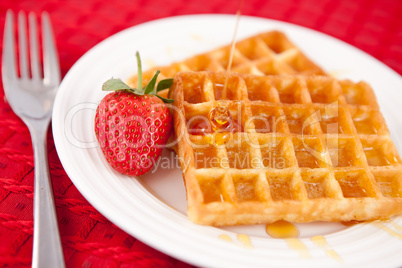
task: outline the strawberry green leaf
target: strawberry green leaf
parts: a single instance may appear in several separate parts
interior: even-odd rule
[[[145,94],[155,93],[154,90],[157,78],[160,72],[158,69],[157,71],[153,77],[151,79],[146,86],[144,90],[145,92]]]
[[[102,86],[102,90],[105,91],[109,91],[126,90],[131,90],[131,87],[130,87],[121,80],[119,79],[115,79],[114,78],[107,80]]]
[[[130,87],[121,80],[112,78],[112,79],[107,80],[102,86],[102,90],[105,91],[126,91],[131,92],[137,95],[142,95],[144,94],[143,91],[133,88]]]
[[[169,99],[162,97],[158,95],[154,95],[159,98],[166,103],[172,103],[175,101],[173,99]]]
[[[165,89],[170,88],[173,83],[174,79],[170,78],[168,79],[166,79],[162,80],[158,83],[156,91],[158,92]]]
[[[141,95],[139,96],[144,95],[144,91],[142,90],[137,89],[135,88],[131,88],[131,90],[130,91],[136,95]]]

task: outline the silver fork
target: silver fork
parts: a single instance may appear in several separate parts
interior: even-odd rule
[[[41,64],[39,58],[39,42],[36,32],[37,26],[36,17],[33,13],[29,13],[29,34],[31,75],[29,74],[26,17],[25,13],[20,12],[18,16],[19,57],[20,75],[18,75],[17,70],[14,35],[14,15],[12,11],[7,10],[3,43],[2,78],[6,98],[15,114],[21,118],[27,126],[31,135],[34,153],[35,167],[34,194],[34,231],[33,244],[32,267],[65,267],[56,214],[51,179],[50,181],[46,144],[46,134],[51,117],[54,99],[60,82],[60,67],[49,16],[46,12],[42,13],[43,59],[43,78]]]

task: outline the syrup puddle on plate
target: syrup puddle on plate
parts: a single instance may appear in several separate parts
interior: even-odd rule
[[[308,249],[306,245],[299,239],[300,232],[298,228],[293,224],[283,220],[282,220],[266,225],[266,231],[268,235],[274,238],[279,239],[284,239],[289,247],[293,250],[297,251],[302,258],[311,258],[311,254]],[[325,251],[327,255],[337,261],[342,262],[341,257],[331,247],[326,240],[324,236],[320,235],[317,235],[310,238],[311,241],[320,248]]]
[[[308,239],[323,252],[329,257],[338,262],[343,264],[343,261],[339,254],[335,251],[327,241],[325,236],[316,234],[315,235],[307,236],[310,238],[299,239],[300,231],[297,226],[289,222],[282,220],[276,222],[264,225],[247,226],[249,229],[251,226],[254,231],[263,227],[265,227],[266,238],[270,237],[278,241],[282,241],[286,243],[287,247],[293,251],[297,252],[300,257],[308,259],[313,258],[310,245],[308,245]],[[230,235],[222,234],[218,236],[219,239],[228,242],[250,249],[254,248],[252,241],[252,237],[241,232],[241,226],[230,226],[223,229],[237,233],[235,240]],[[360,222],[353,222],[354,225]]]
[[[326,235],[316,234],[309,235],[299,239],[300,233],[298,226],[283,220],[265,225],[265,233],[270,237],[276,240],[285,242],[289,249],[298,253],[301,258],[310,259],[314,257],[311,251],[313,247],[309,244],[309,240],[315,246],[317,247],[330,258],[339,263],[344,263],[344,261],[338,253],[328,242],[325,236]],[[372,221],[366,222],[356,221],[342,222],[338,224],[347,227],[352,227],[363,223],[372,225],[382,230],[390,236],[402,240],[402,226],[392,220],[387,220],[385,221]],[[229,228],[224,229],[237,233],[237,239],[232,239],[229,235],[223,234],[219,236],[219,239],[236,244],[245,248],[254,248],[252,241],[252,233],[251,237],[243,233],[241,234],[235,231],[243,230],[237,227]],[[252,227],[254,233],[256,229],[263,227],[262,225],[257,225]],[[302,228],[304,233],[305,230]]]
[[[289,222],[282,220],[272,223],[266,225],[266,231],[268,235],[274,238],[284,238],[282,239],[289,238],[296,238],[298,237],[300,233],[297,227]]]

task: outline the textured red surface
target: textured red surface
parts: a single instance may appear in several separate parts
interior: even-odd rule
[[[209,13],[223,13],[234,14],[238,6],[238,1],[217,0],[213,1],[197,0],[124,0],[112,1],[90,0],[85,1],[69,0],[62,1],[50,0],[0,0],[0,20],[1,38],[7,8],[17,12],[21,10],[39,12],[46,10],[51,14],[59,51],[63,76],[77,59],[97,43],[109,36],[128,27],[152,20],[175,15]],[[248,0],[243,3],[243,14],[281,20],[308,27],[333,36],[353,45],[370,54],[402,75],[402,0]],[[151,266],[172,267],[185,267],[190,266],[153,249],[119,229],[97,212],[80,194],[69,179],[59,161],[50,130],[49,130],[48,147],[51,175],[53,182],[62,241],[67,267],[147,267]],[[4,98],[4,92],[1,87],[0,94],[0,266],[15,267],[30,266],[31,262],[33,223],[32,219],[33,183],[33,160],[30,136],[26,127],[13,113]]]

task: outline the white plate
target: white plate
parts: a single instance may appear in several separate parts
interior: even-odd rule
[[[86,53],[71,69],[63,80],[56,99],[53,116],[53,134],[58,154],[67,173],[77,188],[97,210],[125,231],[153,247],[174,257],[199,266],[244,267],[334,267],[342,266],[391,267],[402,265],[402,217],[396,217],[390,222],[377,224],[369,223],[356,225],[348,228],[338,223],[317,223],[297,225],[301,233],[300,240],[291,243],[287,240],[269,238],[263,225],[221,228],[199,226],[189,222],[186,216],[186,202],[185,191],[179,167],[173,153],[165,152],[164,157],[156,171],[139,179],[118,174],[111,169],[104,158],[94,136],[93,125],[96,106],[105,94],[101,89],[102,83],[112,77],[127,78],[137,71],[136,67],[135,52],[140,51],[145,69],[157,64],[168,64],[231,42],[236,17],[227,15],[196,15],[169,18],[150,22],[127,29],[105,40]],[[314,61],[326,70],[335,74],[340,78],[349,78],[353,80],[365,80],[371,84],[376,92],[385,117],[395,136],[402,136],[402,121],[399,117],[402,104],[402,80],[399,75],[370,56],[340,41],[312,30],[281,22],[261,18],[241,17],[238,39],[274,29],[282,30]],[[322,248],[309,239],[317,235],[323,235],[328,243]],[[249,237],[252,247],[243,241],[244,237]],[[295,249],[289,246],[299,241]]]

